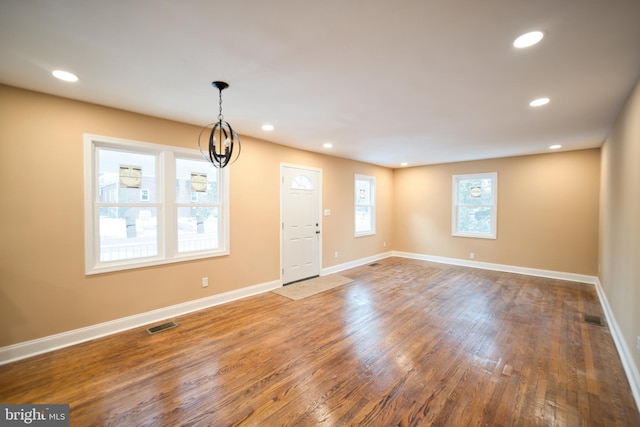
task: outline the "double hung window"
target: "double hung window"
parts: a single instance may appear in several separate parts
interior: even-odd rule
[[[355,186],[354,190],[355,196],[355,237],[359,236],[372,235],[376,233],[375,208],[375,177],[355,174]]]
[[[228,179],[226,170],[215,168],[201,157],[198,151],[168,146],[124,140],[85,134],[85,265],[86,275],[228,254]]]
[[[497,198],[497,173],[481,173],[483,174],[453,175],[452,236],[473,237],[496,239]]]

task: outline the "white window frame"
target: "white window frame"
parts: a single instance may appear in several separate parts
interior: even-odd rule
[[[455,175],[452,176],[452,236],[478,238],[493,239],[497,239],[497,203],[498,183],[496,171],[490,173],[486,173]],[[458,221],[458,211],[461,206],[474,206],[489,207],[491,215],[490,230],[488,233],[472,233],[459,230]],[[462,205],[458,203],[458,195],[460,181],[465,180],[477,180],[486,179],[491,179],[492,197],[492,202],[490,205],[486,204],[471,205],[473,204]]]
[[[211,173],[218,173],[220,214],[219,247],[215,249],[182,253],[178,253],[177,208],[175,193],[175,158],[203,160],[198,150],[89,134],[84,134],[84,153],[85,237],[85,274],[90,275],[172,263],[227,255],[230,253],[229,242],[229,177],[228,168],[217,169],[211,165]],[[158,255],[149,257],[111,261],[100,261],[99,212],[99,191],[97,166],[98,162],[98,148],[106,148],[124,151],[139,152],[156,155],[157,194],[155,203],[145,202],[148,206],[157,208],[158,224]]]
[[[376,185],[375,178],[376,177],[358,174],[354,174],[354,236],[356,237],[367,236],[376,234]],[[357,231],[356,227],[357,219],[356,219],[358,207],[371,207],[371,230],[361,231]],[[370,205],[360,205],[356,202],[358,201],[357,181],[368,181],[371,189],[370,201]]]

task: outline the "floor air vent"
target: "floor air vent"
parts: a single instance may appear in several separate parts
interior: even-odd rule
[[[596,325],[600,326],[604,326],[604,324],[600,316],[585,314],[584,317],[584,321],[587,323]]]
[[[377,262],[374,262],[374,263],[367,265],[371,267],[375,267],[381,264]]]
[[[155,334],[165,330],[174,328],[178,326],[178,324],[173,321],[170,321],[147,329],[148,334]]]

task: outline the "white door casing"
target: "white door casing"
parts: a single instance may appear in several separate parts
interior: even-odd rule
[[[282,283],[285,284],[294,282],[319,275],[321,233],[320,220],[321,170],[291,165],[281,164],[281,241]]]

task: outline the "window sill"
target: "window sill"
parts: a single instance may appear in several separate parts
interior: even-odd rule
[[[160,258],[148,258],[143,261],[142,260],[130,261],[124,261],[117,263],[101,263],[95,266],[86,268],[85,275],[96,275],[106,273],[116,272],[161,265],[171,264],[181,262],[190,261],[229,255],[230,251],[216,251],[214,252],[210,252],[195,254],[178,255],[170,259]]]
[[[376,235],[376,232],[374,231],[370,232],[368,232],[358,233],[354,234],[354,237],[361,237],[372,236]]]
[[[452,236],[455,237],[476,238],[485,239],[496,240],[497,238],[495,234],[493,235],[478,234],[466,233],[452,233]]]

